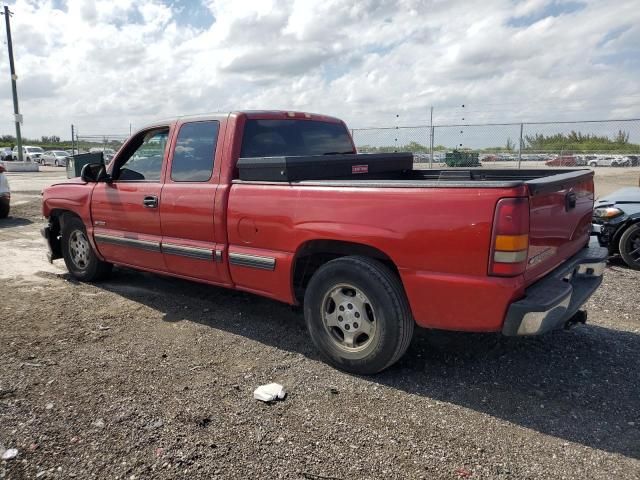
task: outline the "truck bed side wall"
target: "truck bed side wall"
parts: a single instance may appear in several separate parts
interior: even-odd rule
[[[487,277],[487,267],[494,210],[498,198],[521,195],[522,191],[506,188],[385,188],[329,187],[253,184],[233,184],[229,196],[227,216],[229,254],[246,254],[275,260],[274,270],[230,265],[233,281],[240,288],[261,293],[293,304],[292,281],[293,265],[296,254],[307,241],[326,239],[357,243],[376,248],[392,259],[400,274],[416,321],[420,326],[475,331],[492,331],[500,329],[508,303],[522,294],[524,286],[521,279],[503,279]]]

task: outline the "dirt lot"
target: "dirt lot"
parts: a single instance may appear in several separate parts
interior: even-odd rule
[[[44,258],[44,245],[39,236],[39,189],[60,174],[47,172],[27,177],[23,174],[12,177],[14,216],[0,225],[0,450],[18,448],[17,458],[0,462],[0,478],[289,478],[293,479],[428,478],[556,479],[561,478],[640,478],[640,315],[638,311],[640,274],[612,261],[603,285],[588,305],[588,325],[532,339],[503,339],[498,336],[420,332],[402,361],[383,374],[366,378],[340,373],[321,362],[310,344],[299,312],[281,304],[250,295],[118,268],[110,281],[92,285],[72,282],[62,264],[49,265]],[[285,400],[268,406],[252,399],[253,388],[273,380],[284,384],[290,393]],[[611,168],[597,178],[600,195],[625,184],[636,185],[638,174]]]

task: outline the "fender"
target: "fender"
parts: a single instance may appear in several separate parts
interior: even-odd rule
[[[98,258],[104,260],[98,250],[93,237],[93,226],[91,214],[91,199],[93,191],[95,185],[84,182],[79,179],[72,179],[68,181],[52,185],[43,191],[42,208],[42,215],[49,220],[48,225],[42,229],[42,233],[46,240],[49,247],[49,261],[62,257],[61,247],[59,238],[62,226],[59,219],[62,214],[69,212],[79,217],[85,226],[89,240]]]

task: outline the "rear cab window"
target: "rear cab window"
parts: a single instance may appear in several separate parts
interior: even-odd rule
[[[267,120],[249,119],[245,124],[240,157],[246,158],[257,157],[320,155],[355,153],[349,132],[343,123],[338,123],[309,120],[287,119],[277,120],[265,119]]]

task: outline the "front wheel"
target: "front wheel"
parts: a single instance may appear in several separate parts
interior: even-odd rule
[[[376,260],[367,257],[349,256],[332,260],[321,267],[312,277],[305,292],[304,304],[305,320],[313,342],[326,360],[337,368],[356,374],[374,374],[386,369],[400,359],[407,349],[413,336],[414,323],[404,291],[398,278],[387,266]]]
[[[72,276],[81,281],[96,281],[106,278],[111,272],[113,265],[109,263],[101,261],[95,253],[90,243],[83,223],[79,218],[72,216],[68,216],[63,220],[62,239],[62,248],[64,260],[68,270]]]
[[[626,264],[631,268],[636,270],[640,270],[640,223],[636,223],[627,228],[621,237],[619,243],[619,250],[622,257]]]

